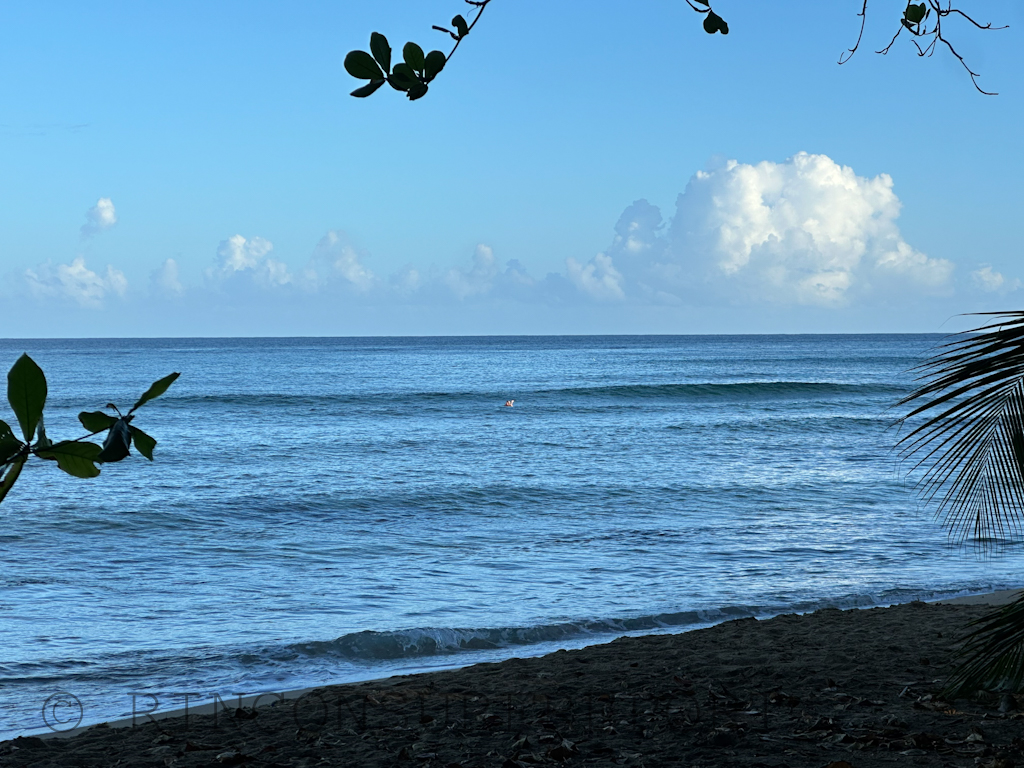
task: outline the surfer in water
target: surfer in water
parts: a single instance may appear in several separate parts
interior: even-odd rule
[[[509,399],[511,400],[507,400],[504,404],[505,407],[513,407],[514,401],[514,399]]]

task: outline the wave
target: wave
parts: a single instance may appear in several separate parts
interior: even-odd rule
[[[831,382],[801,381],[751,381],[732,382],[634,384],[518,390],[514,386],[504,391],[428,391],[303,394],[295,393],[232,393],[176,396],[165,396],[162,401],[172,406],[189,408],[214,405],[241,406],[253,408],[294,408],[327,409],[345,407],[395,408],[439,406],[445,408],[461,404],[491,404],[497,407],[510,397],[523,405],[531,402],[548,403],[553,400],[620,401],[659,400],[743,400],[783,398],[816,399],[842,396],[903,395],[906,389],[889,384],[871,383],[854,384]]]
[[[946,597],[947,593],[894,589],[877,595],[855,594],[832,599],[812,600],[765,606],[739,605],[708,609],[695,609],[630,618],[590,620],[549,624],[526,627],[476,628],[422,628],[394,631],[362,631],[344,635],[334,640],[297,643],[282,649],[286,654],[314,658],[330,657],[350,661],[375,662],[452,655],[470,651],[484,651],[561,642],[604,641],[627,633],[642,632],[679,632],[742,618],[766,618],[784,613],[803,613],[826,608],[864,608],[919,599],[935,599]]]

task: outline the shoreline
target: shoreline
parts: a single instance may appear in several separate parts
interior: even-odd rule
[[[513,657],[504,661],[445,665],[437,669],[421,670],[376,678],[278,691],[270,691],[226,698],[215,696],[213,700],[204,698],[191,705],[186,698],[186,705],[164,710],[146,708],[153,703],[145,700],[146,694],[140,693],[140,707],[135,716],[96,722],[66,730],[36,732],[20,736],[44,739],[69,739],[97,729],[121,729],[170,720],[209,717],[216,719],[232,716],[234,712],[284,704],[306,698],[321,690],[352,689],[369,686],[386,688],[408,679],[424,680],[434,676],[491,664],[504,664],[522,659],[545,659],[560,653],[585,651],[610,645],[625,638],[668,637],[691,634],[732,622],[743,622],[751,619],[732,619],[707,627],[674,632],[628,634],[612,639],[568,650],[549,652],[539,656]],[[924,604],[936,606],[963,606],[980,607],[1005,605],[1024,594],[1023,588],[928,601]],[[879,610],[875,608],[846,608],[844,612]],[[899,605],[911,605],[915,603],[904,603],[880,608],[884,610]],[[805,614],[783,614],[788,615],[813,615],[821,611]],[[771,621],[773,617],[756,621]],[[840,610],[827,608],[819,610]]]
[[[1024,761],[1024,741],[1019,737],[1024,695],[1007,705],[996,695],[945,703],[938,696],[966,623],[986,613],[987,606],[955,599],[935,603],[913,602],[888,607],[843,610],[828,608],[802,615],[788,614],[765,620],[741,619],[686,633],[624,637],[609,643],[535,657],[307,690],[305,696],[264,707],[167,719],[127,728],[94,726],[71,739],[20,738],[0,744],[0,765],[16,768],[127,765],[178,768],[235,765],[311,768],[316,765],[394,766],[527,768],[538,765],[659,765],[814,768],[879,768],[892,765],[1008,766]]]

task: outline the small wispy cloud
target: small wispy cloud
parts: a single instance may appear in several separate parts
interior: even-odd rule
[[[1016,290],[1021,287],[1021,279],[1008,279],[1001,273],[992,269],[991,265],[985,265],[971,273],[971,281],[974,287],[983,291],[991,293],[1007,293]]]

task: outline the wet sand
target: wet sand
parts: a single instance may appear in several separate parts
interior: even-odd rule
[[[917,603],[864,610],[822,610],[812,614],[741,620],[682,634],[622,638],[607,644],[540,657],[312,690],[274,705],[142,722],[133,728],[94,727],[68,739],[22,738],[0,744],[0,766],[268,766],[391,766],[520,768],[541,765],[720,766],[837,768],[908,765],[1024,767],[1024,728],[1015,698],[989,695],[947,703],[936,698],[966,623],[989,610],[987,605],[964,604],[962,600],[938,604]]]

